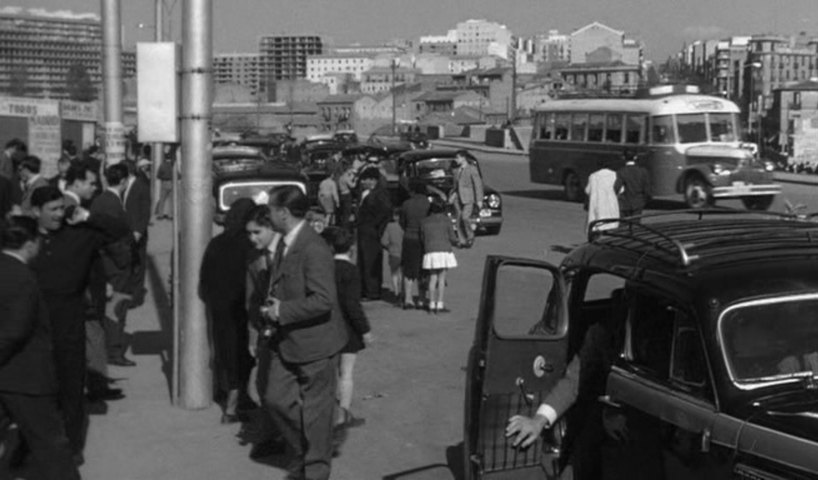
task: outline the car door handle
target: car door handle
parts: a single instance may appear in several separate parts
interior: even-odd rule
[[[610,395],[603,395],[598,397],[598,401],[602,403],[607,406],[615,408],[621,408],[622,406],[621,404],[612,399]]]
[[[523,398],[528,406],[532,406],[534,399],[534,395],[529,392],[525,385],[525,381],[522,377],[518,377],[515,381],[516,386],[518,387]]]

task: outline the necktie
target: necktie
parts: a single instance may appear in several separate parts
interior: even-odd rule
[[[271,261],[269,255],[267,256],[268,262],[268,270],[270,278],[268,293],[268,297],[275,297],[278,271],[281,265],[286,245],[282,236],[278,242],[273,256]]]

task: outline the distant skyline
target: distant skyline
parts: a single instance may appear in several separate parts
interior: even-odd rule
[[[256,52],[260,35],[312,33],[322,35],[337,44],[361,43],[377,45],[398,37],[416,41],[422,35],[441,35],[461,21],[476,18],[504,23],[516,36],[526,36],[554,29],[566,34],[596,20],[644,41],[646,58],[659,62],[678,52],[684,43],[699,39],[716,39],[730,36],[764,33],[796,34],[804,30],[808,35],[818,37],[818,4],[813,0],[443,0],[213,0],[214,53]],[[153,0],[122,0],[122,20],[127,45],[153,39]],[[101,1],[79,0],[9,0],[10,5],[51,10],[70,10],[75,13],[100,13]],[[166,9],[172,11],[173,38],[181,39],[180,18],[184,0],[165,0]]]

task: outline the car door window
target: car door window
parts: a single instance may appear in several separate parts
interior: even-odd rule
[[[630,301],[628,320],[629,333],[628,337],[627,354],[628,358],[633,365],[649,376],[659,380],[667,380],[669,376],[670,358],[672,342],[674,310],[669,303],[655,296],[646,294],[637,294]]]
[[[708,377],[704,350],[701,335],[689,315],[682,311],[674,309],[673,336],[671,358],[670,378],[673,383],[684,390],[702,393],[705,389]]]
[[[497,335],[502,338],[533,336],[553,336],[559,331],[559,285],[551,273],[543,269],[511,264],[502,266],[497,270],[493,310],[494,328]]]

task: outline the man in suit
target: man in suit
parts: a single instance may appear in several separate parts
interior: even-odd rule
[[[645,206],[651,198],[652,194],[649,173],[645,168],[637,165],[636,161],[638,157],[636,152],[630,149],[626,149],[623,154],[626,164],[616,172],[616,180],[614,184],[614,190],[618,195],[621,218],[641,215]]]
[[[384,230],[392,215],[392,209],[389,194],[385,189],[378,186],[380,173],[376,167],[362,170],[358,183],[362,186],[361,198],[356,219],[358,234],[358,266],[361,274],[362,290],[362,300],[379,300],[381,296],[383,254],[380,240]]]
[[[12,217],[0,230],[0,313],[2,324],[0,331],[0,404],[5,412],[18,427],[30,449],[41,479],[80,479],[58,407],[57,400],[57,384],[54,361],[52,333],[47,310],[35,276],[28,265],[38,254],[40,246],[36,220],[28,217]],[[0,472],[5,479],[7,472]]]
[[[108,359],[109,364],[128,367],[135,366],[135,362],[125,357],[126,346],[124,335],[124,331],[128,309],[131,301],[133,254],[133,236],[109,244],[101,252],[100,260],[102,264],[103,278],[97,278],[99,282],[106,282],[113,288],[111,298],[106,303],[104,286],[92,286],[92,295],[99,304],[105,304],[104,321]],[[122,163],[109,166],[104,172],[107,185],[104,191],[92,201],[90,209],[91,214],[101,214],[116,218],[121,221],[129,223],[122,199],[129,175],[127,166]]]
[[[125,211],[130,228],[133,232],[135,255],[130,287],[133,297],[129,307],[134,308],[142,305],[146,293],[145,284],[147,260],[148,228],[151,217],[151,194],[149,181],[138,173],[135,165],[129,164],[129,173],[123,197]]]
[[[54,187],[46,186],[34,191],[31,198],[32,212],[37,220],[42,239],[41,253],[31,264],[43,293],[54,335],[54,353],[57,367],[58,397],[72,449],[79,456],[82,451],[85,419],[84,406],[85,356],[85,321],[84,294],[88,286],[88,277],[92,262],[102,247],[114,241],[130,235],[127,222],[102,214],[91,214],[82,207],[74,208],[70,217],[66,218],[64,194]]]
[[[21,202],[22,212],[28,214],[31,210],[31,196],[34,190],[40,187],[48,185],[48,180],[41,175],[41,161],[38,157],[29,155],[24,158],[20,164],[19,169],[20,177],[23,183],[23,194]]]
[[[6,143],[4,150],[0,154],[0,175],[8,179],[13,181],[17,179],[17,166],[18,158],[22,153],[27,151],[26,144],[19,139],[15,138]]]
[[[470,154],[465,150],[461,150],[456,153],[455,160],[458,167],[454,173],[455,177],[454,188],[456,206],[458,207],[458,220],[457,224],[460,247],[470,248],[474,241],[474,233],[471,219],[476,207],[478,211],[482,208],[483,200],[483,183],[479,171],[469,160]]]
[[[65,199],[65,207],[88,206],[97,189],[97,175],[90,165],[84,162],[78,162],[70,166],[66,174],[66,183],[63,191]]]
[[[329,478],[333,447],[332,440],[337,380],[338,353],[347,343],[347,335],[337,300],[333,256],[327,244],[304,220],[309,204],[307,197],[297,186],[281,186],[270,191],[269,205],[273,227],[281,235],[275,245],[266,304],[261,313],[273,331],[270,342],[271,356],[264,404],[285,440],[292,458],[287,479],[324,480]]]

